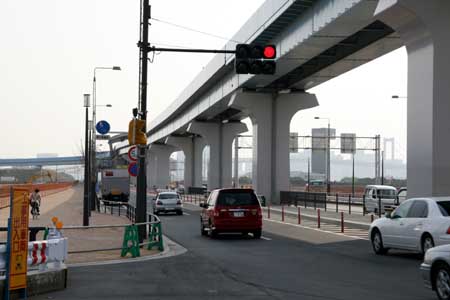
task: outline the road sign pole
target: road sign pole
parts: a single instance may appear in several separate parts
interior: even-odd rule
[[[138,44],[140,48],[140,108],[139,106],[141,120],[145,120],[143,131],[146,132],[147,100],[148,53],[149,49],[148,35],[150,14],[150,9],[149,0],[141,0],[140,29],[140,40]],[[137,187],[136,206],[137,210],[136,221],[138,223],[142,223],[146,222],[147,210],[146,183],[146,145],[140,145],[138,148],[138,170]],[[146,233],[146,226],[139,226],[138,231],[139,241],[141,242],[145,239]]]
[[[89,163],[88,154],[89,150],[88,131],[88,108],[86,105],[86,114],[85,135],[85,140],[84,161],[84,189],[83,210],[83,226],[89,226],[89,206],[88,208],[89,200]]]

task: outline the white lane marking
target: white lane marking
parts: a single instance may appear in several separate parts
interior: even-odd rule
[[[184,211],[183,211],[184,216],[185,215],[189,215],[187,216],[192,215],[188,213]]]
[[[348,237],[356,239],[364,240],[368,240],[368,238],[364,238],[356,236],[348,235],[345,234],[345,231],[344,233],[328,231],[322,230],[318,228],[316,228],[308,227],[296,224],[289,223],[275,220],[267,219],[265,217],[264,221],[274,222],[275,223],[287,225],[300,228],[312,230],[321,232],[326,233],[337,235],[345,237]]]
[[[272,239],[264,236],[261,236],[261,239],[269,241],[273,240]]]

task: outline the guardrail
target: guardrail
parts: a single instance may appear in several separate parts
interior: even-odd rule
[[[307,195],[306,197],[294,197],[287,200],[285,199],[279,204],[284,205],[293,205],[308,208],[312,208],[316,209],[320,208],[326,211],[335,211],[336,213],[343,212],[348,212],[348,214],[361,214],[364,216],[368,214],[367,208],[370,206],[372,212],[377,214],[380,218],[384,211],[393,209],[400,203],[399,199],[394,199],[390,200],[380,197],[367,201],[365,195],[361,197],[352,197],[351,194],[341,194],[327,195],[326,193],[318,193],[298,192]],[[385,202],[395,202],[392,204],[388,204]],[[316,195],[320,194],[320,197]]]
[[[68,243],[67,238],[58,238],[54,239],[29,242],[28,247],[27,263],[31,268],[35,267],[40,269],[38,270],[56,269],[60,268],[62,263],[67,259],[68,255]],[[0,245],[0,272],[5,272],[6,264],[6,245]]]
[[[196,204],[199,203],[204,202],[207,200],[207,196],[203,194],[182,194],[182,199],[184,202],[188,202]]]
[[[136,223],[136,208],[130,202],[124,202],[105,200],[99,200],[103,208],[99,207],[99,211],[102,212],[114,215],[123,216],[127,217],[133,224],[98,225],[88,226],[66,226],[63,228],[67,230],[74,229],[81,229],[118,228],[128,228],[128,230],[134,234],[134,230],[140,226],[145,226],[146,230],[146,236],[148,236],[148,242],[140,241],[137,246],[143,246],[147,245],[150,250],[153,246],[157,246],[161,250],[165,249],[163,247],[161,223],[159,217],[150,213],[147,213],[147,222]],[[92,249],[79,251],[69,251],[70,254],[75,253],[80,253],[113,250],[118,250],[122,249],[122,252],[127,247],[124,240],[122,247],[116,247]]]

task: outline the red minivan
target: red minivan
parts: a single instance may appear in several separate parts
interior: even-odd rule
[[[206,203],[199,204],[203,209],[200,216],[201,234],[206,236],[208,233],[214,238],[218,233],[227,232],[238,232],[246,234],[251,232],[256,239],[260,238],[262,230],[262,212],[260,203],[252,189],[219,189],[211,192],[209,197]]]

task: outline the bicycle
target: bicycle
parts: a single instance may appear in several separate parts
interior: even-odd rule
[[[32,218],[33,220],[38,219],[39,214],[37,205],[39,204],[35,203],[37,204],[32,204],[31,207],[32,207],[31,210]]]

